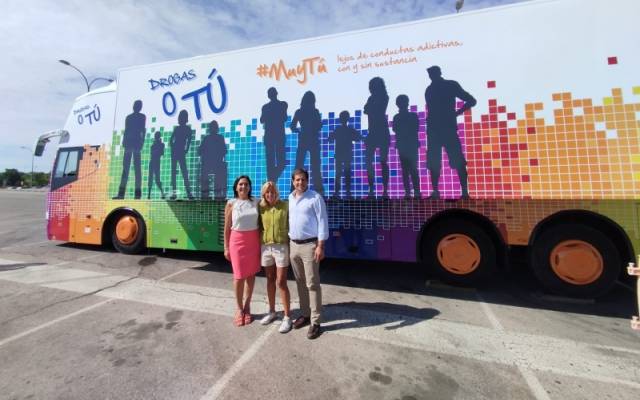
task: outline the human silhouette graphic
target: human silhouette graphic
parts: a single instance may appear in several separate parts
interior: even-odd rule
[[[369,190],[368,196],[372,199],[375,195],[375,172],[374,159],[376,149],[379,149],[379,157],[381,166],[383,182],[383,197],[388,198],[389,169],[388,166],[388,152],[390,140],[390,134],[386,112],[389,99],[383,78],[375,77],[369,81],[369,87],[370,95],[364,107],[364,113],[368,115],[368,134],[365,140],[365,155],[367,171]]]
[[[214,195],[216,199],[221,199],[225,198],[227,189],[227,165],[225,161],[225,156],[227,152],[226,144],[223,136],[219,134],[219,126],[216,120],[210,122],[208,130],[209,134],[203,138],[199,148],[198,153],[201,159],[201,173],[200,177],[201,199],[210,199],[210,176],[214,174]]]
[[[263,105],[260,120],[264,125],[264,135],[265,155],[268,180],[276,182],[283,171],[285,167],[285,129],[284,125],[286,121],[288,104],[277,99],[278,92],[274,87],[270,87],[267,93],[270,101]]]
[[[396,145],[401,163],[403,184],[405,193],[405,198],[411,198],[411,190],[410,181],[413,188],[413,193],[415,198],[421,198],[419,176],[417,166],[419,142],[418,139],[419,121],[417,113],[409,112],[409,98],[405,95],[399,95],[396,99],[396,104],[398,108],[398,112],[393,119],[393,129],[396,139]]]
[[[467,110],[476,105],[476,100],[460,86],[458,82],[442,78],[442,73],[439,66],[431,66],[427,70],[431,83],[426,89],[425,94],[426,107],[428,112],[427,119],[427,167],[431,176],[432,188],[431,199],[440,199],[440,194],[438,188],[439,178],[441,169],[442,147],[446,150],[449,160],[450,167],[457,170],[462,191],[462,198],[468,198],[466,160],[463,154],[460,141],[457,132],[457,116],[462,114]],[[461,100],[465,103],[460,109],[456,110],[456,98]]]
[[[178,116],[178,126],[174,128],[173,132],[170,139],[171,153],[171,178],[172,192],[171,199],[175,200],[177,197],[176,182],[177,166],[179,165],[183,180],[185,189],[187,193],[187,197],[191,200],[193,197],[191,192],[186,161],[186,155],[190,147],[192,139],[192,131],[190,125],[187,125],[188,119],[188,112],[185,110],[181,110]]]
[[[131,160],[133,158],[135,182],[135,199],[141,199],[141,151],[144,141],[146,130],[146,116],[140,112],[143,104],[141,100],[136,100],[133,105],[133,112],[126,117],[125,122],[125,129],[122,142],[122,146],[124,147],[123,166],[121,178],[118,193],[113,199],[124,199],[129,175]]]
[[[310,157],[311,175],[315,191],[322,195],[324,194],[321,170],[320,149],[319,134],[322,127],[322,120],[319,112],[315,107],[315,96],[313,92],[307,90],[302,98],[300,108],[295,111],[291,124],[291,131],[298,134],[298,146],[296,154],[296,160],[295,169],[304,168],[304,163],[307,151]]]
[[[154,178],[156,183],[161,193],[161,198],[164,199],[165,197],[160,177],[160,167],[161,159],[164,154],[165,146],[161,138],[161,132],[157,131],[159,132],[155,132],[154,141],[151,147],[151,156],[149,164],[148,185],[148,194],[147,198],[150,199]]]
[[[332,197],[339,198],[341,189],[341,184],[343,173],[345,181],[346,198],[351,198],[351,169],[353,141],[358,141],[363,139],[361,135],[353,128],[347,125],[351,114],[347,111],[342,111],[339,115],[340,125],[334,131],[329,134],[329,141],[335,141],[335,152],[334,156],[335,168],[334,193]]]

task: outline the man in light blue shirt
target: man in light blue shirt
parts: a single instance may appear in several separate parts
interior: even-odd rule
[[[294,190],[288,198],[289,217],[290,258],[297,284],[300,306],[302,315],[295,320],[293,324],[294,329],[299,329],[310,324],[307,337],[313,339],[317,338],[321,332],[320,325],[321,319],[322,297],[319,270],[320,261],[324,258],[324,245],[329,236],[327,212],[323,197],[316,192],[308,188],[308,172],[302,168],[294,170],[292,177],[292,183]]]

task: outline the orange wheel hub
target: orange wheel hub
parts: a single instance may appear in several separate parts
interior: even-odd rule
[[[137,221],[135,217],[129,215],[125,215],[120,218],[117,223],[115,231],[117,239],[122,243],[126,245],[132,244],[138,236],[139,232],[139,226]]]
[[[604,268],[604,263],[600,252],[589,243],[579,240],[567,240],[560,243],[553,248],[550,257],[550,264],[552,269],[557,276],[564,281],[576,285],[586,285],[595,281],[602,275]]]
[[[437,250],[437,256],[440,263],[447,271],[459,275],[463,275],[468,274],[476,270],[480,263],[481,259],[481,252],[476,242],[468,236],[463,234],[450,234],[445,237],[438,243]]]

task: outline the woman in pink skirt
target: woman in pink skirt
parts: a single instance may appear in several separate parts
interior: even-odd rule
[[[255,275],[260,269],[260,236],[258,226],[258,201],[251,196],[251,182],[248,176],[242,175],[236,179],[233,186],[234,198],[229,200],[225,209],[224,240],[224,254],[226,259],[231,261],[234,279],[234,288],[237,305],[237,309],[234,320],[236,326],[250,324],[253,320],[250,311],[250,304],[255,282]]]

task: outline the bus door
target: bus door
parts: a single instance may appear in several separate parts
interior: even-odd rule
[[[54,240],[69,241],[72,224],[73,215],[69,206],[70,202],[70,185],[78,179],[78,170],[83,151],[83,147],[73,147],[69,148],[60,148],[57,153],[51,178],[50,187],[50,192],[48,196],[47,212],[48,218],[47,228],[48,238]]]

